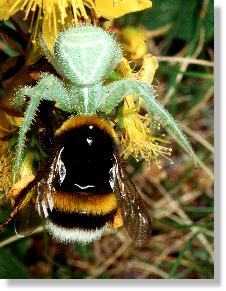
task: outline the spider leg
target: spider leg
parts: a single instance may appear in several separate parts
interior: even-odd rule
[[[13,105],[16,109],[19,108],[23,108],[26,104],[26,96],[31,96],[32,92],[32,87],[28,86],[23,86],[25,87],[20,88],[18,92],[17,92],[13,101]]]
[[[34,87],[24,87],[19,90],[16,94],[15,99],[15,105],[20,106],[24,105],[26,96],[30,96],[30,100],[25,112],[23,121],[20,127],[16,151],[14,166],[14,181],[16,180],[19,174],[20,167],[22,163],[23,159],[24,149],[26,137],[27,132],[30,128],[35,116],[37,108],[42,100],[56,101],[61,109],[68,112],[71,112],[71,103],[67,93],[61,81],[54,76],[47,73],[41,74],[41,78]]]
[[[103,112],[110,113],[123,99],[125,97],[129,95],[136,95],[141,97],[145,101],[146,107],[149,113],[156,117],[165,124],[168,128],[174,135],[184,150],[192,157],[195,162],[196,160],[195,155],[193,150],[190,144],[185,136],[179,128],[170,114],[155,98],[154,91],[148,84],[139,82],[131,79],[126,79],[122,80],[116,81],[104,87],[104,93],[103,100],[98,109]]]
[[[52,65],[59,74],[62,75],[62,74],[59,68],[54,59],[54,57],[50,50],[49,49],[43,36],[42,34],[39,38],[39,43],[41,47],[43,52],[47,59]]]
[[[41,76],[40,80],[38,82],[35,86],[35,92],[39,92],[39,94],[41,97],[41,99],[51,101],[57,102],[58,107],[64,111],[68,112],[72,112],[74,111],[74,107],[72,106],[74,102],[72,104],[72,99],[69,95],[62,81],[53,75],[48,73],[42,73]]]

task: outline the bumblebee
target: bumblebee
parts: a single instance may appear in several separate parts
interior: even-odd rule
[[[117,135],[109,121],[95,115],[96,116],[76,116],[64,122],[60,128],[56,131],[48,162],[37,174],[34,179],[24,186],[17,197],[11,213],[8,218],[0,227],[5,227],[16,215],[15,229],[17,234],[24,236],[31,234],[43,222],[47,230],[56,240],[66,243],[78,242],[83,243],[89,243],[100,238],[107,227],[117,228],[123,224],[131,239],[139,246],[151,237],[151,220],[147,211],[135,186],[127,174],[121,158]]]

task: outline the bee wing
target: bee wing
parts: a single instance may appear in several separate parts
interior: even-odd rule
[[[55,149],[53,161],[49,162],[47,166],[38,171],[33,181],[29,183],[21,190],[16,199],[10,214],[5,221],[0,224],[0,231],[4,229],[14,218],[16,218],[15,227],[16,233],[22,236],[26,236],[32,233],[44,220],[48,215],[48,210],[53,210],[53,202],[52,195],[55,190],[53,186],[53,180],[58,172],[59,170],[59,157],[61,153],[61,149]]]
[[[34,181],[31,182],[32,186],[28,186],[30,198],[26,200],[29,201],[18,211],[15,227],[17,233],[23,236],[31,234],[48,216],[48,210],[52,211],[54,205],[53,200],[53,194],[55,190],[53,186],[53,181],[56,176],[59,172],[59,158],[61,154],[62,149],[55,149],[54,157],[52,161],[48,163],[47,167],[39,171]]]
[[[22,236],[26,236],[32,233],[48,216],[48,210],[53,210],[53,201],[52,197],[54,190],[52,183],[55,176],[59,168],[59,157],[60,151],[58,151],[49,168],[41,171],[41,178],[37,177],[34,182],[31,182],[33,186],[28,187],[29,190],[27,190],[28,193],[24,200],[25,201],[24,206],[20,207],[17,214],[16,219],[15,227],[16,233]]]
[[[136,188],[135,186],[126,172],[125,168],[117,154],[114,154],[114,161],[115,159],[114,167],[113,176],[111,180],[113,187],[115,193],[117,197],[123,220],[124,226],[129,235],[133,242],[139,246],[144,244],[146,242],[151,238],[152,228],[151,219]]]
[[[40,221],[38,217],[38,214],[34,206],[34,202],[35,196],[34,194],[35,186],[40,179],[41,179],[43,175],[39,172],[34,179],[34,180],[27,184],[20,192],[16,198],[12,209],[11,212],[5,221],[0,224],[0,231],[6,227],[14,218],[19,216],[21,220],[21,222],[16,222],[16,232],[21,235],[26,235],[30,233],[39,225],[40,225]],[[21,226],[24,224],[24,227]],[[30,230],[27,229],[29,228]]]
[[[41,225],[43,221],[43,217],[41,216],[40,215],[37,209],[38,205],[36,192],[37,190],[35,185],[35,188],[30,191],[25,199],[27,200],[22,207],[18,212],[16,216],[15,226],[15,230],[18,235],[23,236],[27,236],[34,232],[36,228],[40,226]]]

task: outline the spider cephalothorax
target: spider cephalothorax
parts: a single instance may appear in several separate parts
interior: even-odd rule
[[[15,160],[15,170],[16,177],[19,173],[19,169],[22,162],[26,134],[30,127],[41,100],[55,101],[60,109],[66,112],[81,115],[91,115],[101,112],[108,115],[126,96],[134,94],[141,97],[145,102],[148,112],[162,121],[169,127],[185,150],[193,157],[193,152],[191,147],[183,134],[179,129],[171,115],[156,101],[153,90],[148,84],[129,79],[122,79],[104,86],[103,82],[116,67],[121,59],[122,55],[120,48],[112,34],[108,33],[100,28],[92,26],[82,26],[78,27],[72,27],[59,34],[55,42],[53,55],[49,50],[43,38],[40,41],[43,51],[48,60],[62,77],[61,80],[55,76],[49,73],[43,73],[35,86],[31,87],[23,87],[16,93],[15,102],[16,106],[20,107],[24,105],[26,96],[30,96],[30,101],[26,109],[23,122],[20,128]]]

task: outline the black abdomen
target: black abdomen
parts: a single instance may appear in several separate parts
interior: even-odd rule
[[[103,230],[108,223],[112,223],[118,206],[116,197],[110,184],[110,179],[112,179],[110,172],[113,167],[113,155],[116,143],[114,135],[114,131],[107,122],[96,116],[80,116],[67,121],[62,126],[57,134],[56,143],[56,152],[58,153],[53,182],[54,191],[53,192],[53,207],[48,209],[48,219],[51,231],[57,238],[61,237],[60,233],[63,228],[72,231],[75,238],[76,232],[81,230],[95,233]]]
[[[111,222],[113,221],[116,210],[113,210],[105,214],[100,214],[84,213],[78,212],[80,213],[69,213],[53,209],[53,211],[49,211],[49,219],[55,224],[61,227],[68,228],[77,228],[82,229],[93,230],[104,227],[106,223]]]
[[[62,133],[59,139],[62,147],[59,163],[59,174],[55,184],[57,189],[67,192],[79,192],[99,194],[104,194],[112,192],[109,181],[109,172],[113,165],[112,156],[113,158],[114,142],[112,137],[105,131],[95,125],[86,124],[76,128],[70,130],[70,131]]]

